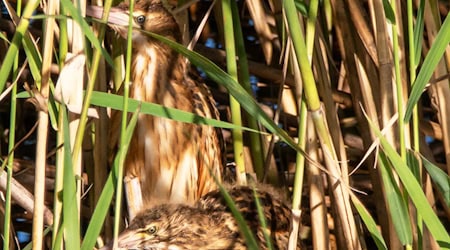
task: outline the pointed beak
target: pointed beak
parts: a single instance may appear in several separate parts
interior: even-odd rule
[[[116,7],[112,7],[110,10],[107,22],[111,26],[117,25],[118,26],[128,26],[129,22],[129,16],[128,12]],[[101,19],[103,15],[104,8],[99,6],[87,6],[86,9],[86,15],[89,16],[99,19]]]
[[[118,246],[121,248],[131,249],[134,248],[138,248],[145,239],[146,238],[146,234],[137,232],[135,231],[125,231],[119,235],[118,240]]]
[[[140,247],[142,242],[146,240],[146,236],[145,234],[134,231],[128,231],[126,230],[120,234],[117,240],[117,248],[114,248],[115,249],[141,249]],[[113,250],[113,241],[111,243],[101,248],[100,250]]]

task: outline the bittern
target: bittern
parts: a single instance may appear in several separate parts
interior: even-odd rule
[[[223,165],[221,149],[221,132],[216,128],[205,125],[188,124],[164,118],[147,115],[140,115],[137,124],[125,162],[125,174],[131,178],[135,177],[139,178],[144,205],[166,202],[193,202],[203,195],[212,190],[216,189],[216,183],[211,175],[215,175],[220,181]],[[163,5],[159,0],[136,0],[133,12],[129,8],[129,3],[124,2],[112,8],[109,14],[108,25],[126,40],[130,11],[133,18],[131,81],[130,90],[130,97],[142,101],[160,104],[166,107],[181,109],[207,118],[219,118],[218,112],[211,94],[204,84],[192,78],[185,58],[165,44],[149,36],[144,31],[156,33],[177,42],[181,42],[181,35],[179,27],[173,16]],[[88,8],[87,14],[100,19],[103,8],[92,6]],[[117,133],[120,121],[120,114],[113,121],[112,129],[113,133]],[[112,138],[119,137],[112,134]]]
[[[247,249],[247,245],[241,233],[236,221],[220,191],[216,190],[205,195],[193,205],[177,204],[161,204],[147,210],[136,216],[127,229],[122,232],[117,239],[118,247],[126,249]],[[287,249],[290,225],[291,210],[283,201],[267,191],[256,190],[256,194],[263,212],[266,223],[266,227],[261,226],[255,199],[255,191],[248,187],[240,186],[227,190],[234,201],[237,209],[241,212],[247,224],[253,233],[260,249],[268,249],[265,233],[269,237],[274,249]],[[107,246],[102,249],[108,249],[112,246]]]

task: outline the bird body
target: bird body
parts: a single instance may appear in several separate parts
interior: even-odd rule
[[[221,179],[222,163],[220,131],[210,126],[182,123],[170,119],[140,114],[125,162],[125,174],[130,178],[138,178],[140,182],[144,207],[158,203],[171,202],[193,202],[203,195],[217,188],[213,175],[219,180]],[[185,58],[163,43],[149,36],[142,31],[152,32],[163,36],[177,42],[181,42],[181,36],[178,25],[172,15],[163,6],[159,0],[137,0],[133,11],[132,58],[130,97],[141,101],[157,103],[167,107],[181,109],[207,118],[218,118],[218,113],[210,93],[204,85],[193,80],[189,75]],[[108,24],[120,35],[126,39],[130,12],[128,3],[124,2],[112,9],[109,15]],[[118,138],[121,117],[118,112],[113,116],[112,133],[112,138]],[[100,8],[91,8],[87,13],[95,17],[100,17]]]
[[[180,204],[161,204],[144,211],[137,215],[128,228],[120,234],[117,241],[119,248],[132,249],[217,249],[248,249],[237,223],[226,202],[219,190],[215,190],[205,195],[192,205]],[[248,187],[241,186],[232,188],[228,191],[236,206],[256,238],[260,249],[269,249],[264,235],[264,231],[271,240],[274,249],[287,249],[290,225],[291,210],[283,201],[267,191],[259,190],[255,191]],[[255,200],[255,194],[260,202],[267,227],[262,228]]]
[[[127,174],[140,179],[142,189],[144,193],[144,203],[154,203],[160,201],[180,202],[185,201],[193,202],[202,195],[216,187],[213,179],[210,175],[210,170],[220,181],[221,175],[221,155],[217,130],[208,126],[183,123],[165,118],[145,115],[140,115],[125,163]],[[138,100],[161,104],[166,107],[175,108],[194,113],[206,117],[218,117],[215,109],[212,105],[200,111],[197,106],[208,105],[201,86],[197,86],[186,74],[184,58],[174,53],[170,54],[171,50],[163,51],[164,45],[159,44],[149,48],[140,48],[145,51],[137,53],[133,56],[132,83],[130,90],[130,96]],[[172,58],[173,62],[168,62],[166,58]]]

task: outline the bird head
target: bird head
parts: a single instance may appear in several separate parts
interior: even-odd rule
[[[160,0],[136,0],[133,11],[130,10],[130,3],[127,1],[122,3],[117,6],[110,9],[107,24],[118,33],[122,38],[127,39],[130,14],[132,15],[132,23],[133,27],[132,38],[134,45],[152,40],[145,32],[152,32],[178,42],[181,40],[179,27],[172,14],[165,8]],[[103,14],[103,7],[97,6],[88,6],[85,13],[89,16],[100,19]]]
[[[117,245],[118,249],[167,249],[171,250],[180,249],[180,247],[189,244],[189,240],[195,240],[191,233],[193,231],[192,222],[186,221],[189,220],[196,215],[198,211],[192,207],[179,204],[163,204],[149,209],[142,212],[135,217],[128,228],[120,234],[117,240]],[[112,249],[112,243],[101,249],[103,250]]]

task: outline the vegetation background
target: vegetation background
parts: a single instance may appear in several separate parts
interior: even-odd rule
[[[301,239],[311,249],[450,249],[450,104],[450,22],[448,1],[328,0],[312,0],[182,1],[166,2],[183,29],[186,44],[172,46],[198,67],[210,86],[222,115],[222,122],[210,121],[206,123],[225,128],[228,145],[228,160],[235,170],[237,182],[245,185],[249,177],[284,188],[291,201],[294,214],[299,214],[292,230],[301,230]],[[127,146],[126,142],[113,161],[107,161],[108,116],[110,108],[140,112],[192,122],[192,116],[149,104],[141,104],[112,94],[123,81],[125,48],[105,24],[82,17],[86,4],[103,5],[107,8],[116,4],[111,1],[20,0],[3,2],[0,23],[0,150],[2,202],[0,208],[1,230],[3,249],[25,248],[90,249],[101,246],[117,232],[123,219],[118,210],[121,196],[114,195]],[[124,133],[130,138],[135,120],[131,119]],[[82,52],[84,57],[69,58]],[[119,204],[114,211],[110,204]],[[188,44],[195,52],[185,49]]]

